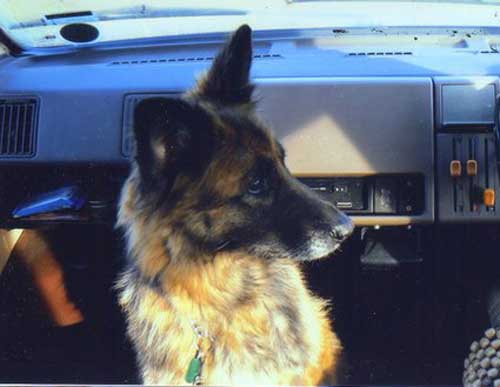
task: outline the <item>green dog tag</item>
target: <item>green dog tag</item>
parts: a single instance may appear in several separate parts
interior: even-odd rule
[[[202,363],[201,359],[197,356],[190,361],[190,362],[185,378],[186,382],[191,383],[189,384],[194,384],[201,373],[201,369]]]

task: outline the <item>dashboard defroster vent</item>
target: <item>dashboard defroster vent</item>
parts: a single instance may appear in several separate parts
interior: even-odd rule
[[[0,158],[7,158],[30,157],[34,155],[35,151],[35,142],[38,119],[38,100],[35,98],[0,98]]]
[[[391,56],[408,56],[413,55],[413,52],[409,51],[364,51],[360,52],[350,52],[345,56],[354,57],[363,57],[368,56],[372,57]]]
[[[128,65],[151,64],[181,63],[192,62],[210,62],[215,58],[211,56],[193,56],[191,57],[184,57],[162,58],[140,59],[130,60],[114,61],[109,64],[115,66],[118,65]],[[278,59],[283,57],[279,54],[257,54],[252,57],[257,60],[262,59]]]

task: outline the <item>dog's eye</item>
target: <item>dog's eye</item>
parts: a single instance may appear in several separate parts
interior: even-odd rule
[[[261,195],[267,192],[269,188],[269,184],[265,178],[259,176],[252,179],[249,184],[247,190],[249,194],[254,195]]]

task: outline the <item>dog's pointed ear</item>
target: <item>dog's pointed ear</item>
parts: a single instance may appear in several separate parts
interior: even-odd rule
[[[179,172],[193,173],[206,161],[210,147],[209,119],[200,109],[196,109],[187,102],[180,99],[157,97],[142,100],[136,107],[134,113],[135,159],[138,166],[142,183],[148,186],[153,185],[158,188],[171,187],[176,176]]]
[[[247,25],[242,25],[233,34],[224,47],[215,58],[211,67],[205,77],[199,81],[194,93],[204,98],[226,105],[233,105],[246,104],[251,102],[252,94],[254,87],[250,82],[249,78],[252,59],[252,29]]]

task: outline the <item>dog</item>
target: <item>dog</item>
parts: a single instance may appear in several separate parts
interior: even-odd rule
[[[332,254],[353,230],[353,222],[331,204],[324,201],[290,174],[285,165],[285,150],[257,117],[249,75],[252,59],[251,28],[244,24],[234,33],[214,60],[211,67],[192,90],[177,98],[152,97],[141,101],[134,110],[135,155],[130,174],[122,189],[116,225],[122,229],[127,243],[127,268],[118,278],[119,302],[126,315],[129,336],[134,346],[143,383],[170,385],[201,384],[216,385],[317,385],[335,369],[342,345],[329,324],[327,302],[313,295],[306,286],[300,267],[300,261],[315,260]]]

